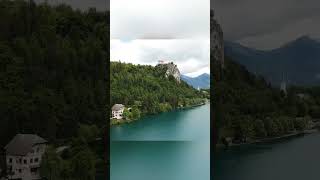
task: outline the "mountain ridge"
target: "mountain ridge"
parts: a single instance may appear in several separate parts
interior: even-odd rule
[[[204,73],[200,75],[195,77],[191,77],[186,75],[181,75],[181,79],[188,84],[192,86],[192,87],[197,89],[198,87],[202,89],[209,89],[210,87],[210,75],[208,73]]]
[[[270,82],[275,85],[279,85],[284,80],[291,84],[300,85],[307,85],[307,86],[319,84],[320,82],[319,74],[320,76],[320,42],[311,38],[308,36],[302,36],[283,45],[278,48],[270,50],[260,50],[244,46],[238,43],[225,41],[225,54],[246,67],[250,72],[264,76]]]

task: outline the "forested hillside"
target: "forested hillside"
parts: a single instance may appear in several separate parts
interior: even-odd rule
[[[314,114],[307,108],[311,105],[309,100],[303,99],[297,96],[298,91],[291,88],[288,89],[287,95],[279,89],[274,88],[261,77],[256,76],[247,71],[245,67],[236,63],[229,58],[225,58],[225,70],[224,68],[220,75],[219,73],[215,76],[214,91],[213,99],[215,112],[216,124],[219,139],[226,137],[231,137],[237,140],[245,138],[257,139],[261,138],[279,136],[295,130],[303,130],[307,125],[309,117],[317,118],[316,114]],[[314,102],[314,108],[319,108],[319,102]]]
[[[111,62],[110,71],[110,84],[111,88],[110,97],[110,105],[120,103],[128,106],[132,106],[134,105],[139,106],[140,111],[144,114],[152,114],[171,110],[182,106],[184,107],[202,103],[204,95],[184,82],[177,82],[173,76],[165,77],[165,69],[144,65],[136,65],[117,62]]]
[[[62,5],[54,7],[44,3],[37,5],[32,1],[12,0],[1,0],[0,5],[0,94],[0,114],[1,118],[0,125],[0,147],[17,133],[35,133],[49,140],[70,138],[76,134],[80,124],[103,126],[106,122],[106,91],[107,87],[106,76],[108,53],[108,29],[106,12],[97,12],[94,8],[86,11],[73,10],[70,6]]]

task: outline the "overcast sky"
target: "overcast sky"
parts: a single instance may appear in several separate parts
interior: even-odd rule
[[[145,0],[111,0],[110,7],[111,55],[111,61],[121,60],[123,62],[130,62],[136,64],[146,64],[155,65],[158,61],[162,59],[176,63],[182,74],[187,74],[191,76],[195,76],[204,73],[210,73],[209,63],[210,61],[209,55],[210,21],[210,0],[197,0],[197,3],[193,0],[163,0],[159,1]]]
[[[167,62],[172,61],[177,65],[179,69],[182,74],[186,74],[193,77],[199,75],[203,73],[210,73],[209,62],[209,40],[201,39],[203,40],[197,39],[139,39],[133,40],[128,42],[115,39],[111,41],[111,61],[116,61],[120,60],[123,62],[130,62],[135,64],[139,64],[156,65],[158,62],[158,60],[163,60]]]
[[[320,0],[213,0],[211,6],[215,11],[216,17],[223,28],[225,40],[239,42],[247,46],[259,49],[271,49],[276,48],[287,42],[294,40],[303,35],[308,35],[312,38],[316,39],[320,39]]]

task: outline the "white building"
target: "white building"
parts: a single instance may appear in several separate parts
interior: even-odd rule
[[[286,95],[287,95],[287,89],[286,82],[283,81],[282,83],[281,81],[280,90],[281,91]]]
[[[120,104],[115,104],[114,106],[113,104],[112,111],[112,118],[118,119],[122,119],[123,117],[124,107],[125,109],[124,105]]]
[[[39,170],[42,156],[45,153],[47,141],[39,136],[32,134],[17,134],[5,147],[7,172],[8,176],[8,179],[32,180],[41,179]]]

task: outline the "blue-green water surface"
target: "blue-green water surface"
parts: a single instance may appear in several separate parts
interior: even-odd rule
[[[111,180],[210,180],[210,104],[201,106],[190,109],[159,114],[153,116],[149,116],[133,123],[117,126],[111,128],[111,170]]]
[[[320,133],[314,133],[316,134],[311,134],[300,137],[290,139],[275,143],[256,145],[249,145],[218,152],[214,154],[213,176],[215,180],[320,180]]]

